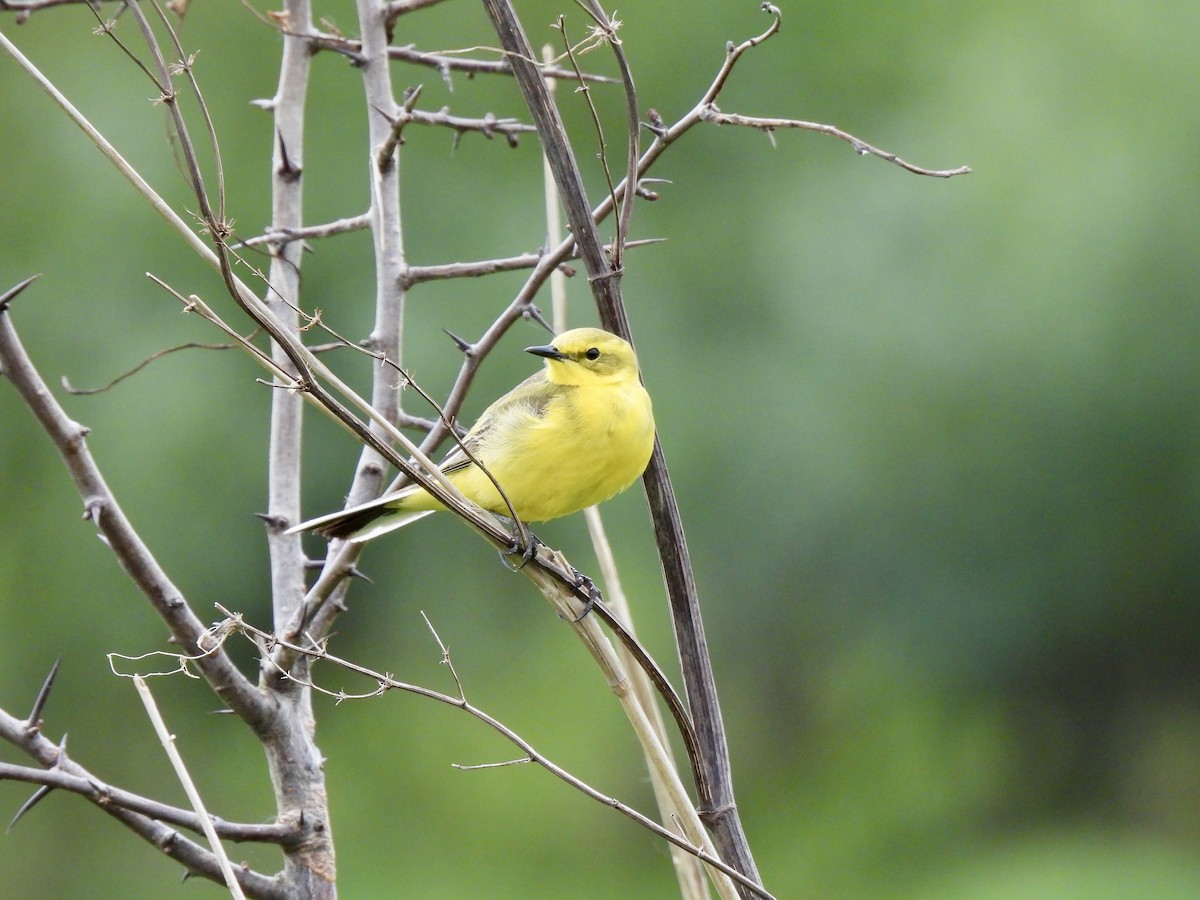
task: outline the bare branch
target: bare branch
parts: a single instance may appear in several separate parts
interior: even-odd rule
[[[501,272],[515,271],[535,267],[546,256],[542,251],[509,257],[473,262],[461,262],[424,266],[409,266],[405,271],[406,284],[410,286],[428,281],[469,277],[480,277]],[[625,248],[643,247],[664,242],[665,238],[649,238],[626,242]],[[575,269],[560,263],[555,267],[569,278],[575,274]],[[564,254],[562,258],[567,259],[577,258],[578,254],[572,240],[571,252]],[[613,245],[606,245],[606,252],[613,252]]]
[[[19,25],[25,23],[34,12],[60,6],[73,5],[87,5],[96,7],[107,0],[0,0],[0,12],[10,11],[19,13],[15,20]]]
[[[354,663],[331,654],[322,646],[287,644],[292,653],[331,663],[346,670],[363,676],[376,684],[376,689],[353,695],[341,690],[327,690],[309,681],[305,685],[338,700],[366,699],[378,696],[389,690],[400,690],[461,709],[501,735],[520,750],[530,761],[542,767],[588,797],[616,810],[658,836],[696,856],[759,896],[771,900],[772,895],[715,857],[692,844],[615,798],[603,794],[549,759],[507,725],[466,700],[458,681],[459,695],[453,696],[422,686],[400,681],[387,674]],[[275,636],[246,622],[242,616],[216,604],[218,610],[232,621],[232,626],[267,646],[287,643]],[[438,638],[438,642],[444,654],[448,654]]]
[[[461,71],[470,74],[489,74],[512,75],[512,66],[505,60],[492,61],[471,59],[442,54],[417,51],[411,45],[404,47],[389,47],[389,56],[397,60],[429,66],[438,69],[446,79],[451,71]],[[572,78],[576,75],[569,69],[549,64],[544,70],[547,77],[564,78]],[[617,79],[608,76],[591,73],[582,73],[581,77],[589,83],[617,83]]]
[[[423,9],[445,1],[443,0],[391,0],[386,5],[384,20],[387,28],[390,32],[397,19],[403,15]]]
[[[478,132],[491,141],[498,134],[504,137],[509,147],[518,146],[518,135],[523,134],[536,133],[536,128],[513,118],[499,118],[490,113],[485,114],[482,118],[470,118],[451,115],[447,106],[438,111],[433,113],[415,109],[406,111],[397,117],[397,123],[400,128],[409,123],[427,126],[449,128],[456,132],[456,144],[459,137],[465,133]]]
[[[292,241],[322,238],[352,231],[366,229],[370,224],[369,214],[364,213],[357,216],[349,217],[318,225],[293,227],[270,227],[265,234],[253,237],[233,244],[232,248],[252,247],[264,244],[272,244],[281,246]]]
[[[304,551],[300,541],[283,533],[287,523],[300,514],[301,502],[300,464],[302,449],[303,400],[294,393],[279,391],[271,398],[271,419],[268,455],[268,495],[267,538],[270,555],[274,619],[278,626],[291,618],[302,604],[305,592]],[[305,106],[312,56],[305,41],[285,35],[278,83],[272,105],[275,140],[272,155],[272,198],[271,231],[293,230],[303,226],[303,193]],[[303,244],[289,242],[271,245],[270,279],[262,301],[291,336],[297,336],[302,328],[299,312]],[[288,21],[302,30],[311,26],[311,12],[308,0],[290,0],[284,5]],[[288,381],[296,376],[297,369],[285,348],[276,341],[271,347],[271,359]]]
[[[875,147],[858,138],[831,125],[791,119],[755,117],[721,112],[714,104],[710,104],[701,111],[701,117],[704,121],[719,125],[731,125],[755,128],[769,134],[781,129],[801,129],[829,135],[849,143],[859,155],[872,155],[890,162],[912,173],[929,177],[948,178],[969,173],[973,170],[968,165],[946,170],[932,170],[906,162],[894,154]]]
[[[223,884],[223,878],[213,853],[186,838],[165,823],[173,823],[198,831],[199,822],[194,813],[173,808],[109,786],[66,755],[64,747],[27,728],[25,723],[0,710],[0,738],[20,749],[46,769],[46,779],[37,777],[38,770],[0,763],[0,778],[41,784],[45,788],[59,788],[79,794],[165,854],[183,864],[189,872]],[[240,866],[236,871],[237,879],[248,896],[270,900],[284,900],[288,895],[278,877],[269,877]],[[222,823],[230,839],[268,841],[285,845],[292,838],[283,830],[269,837],[277,826],[229,826]]]
[[[80,795],[98,805],[112,805],[198,833],[202,831],[200,820],[194,811],[171,806],[107,784],[92,776],[73,775],[60,769],[41,769],[0,762],[0,781],[13,781],[39,785]],[[228,822],[216,816],[210,816],[219,837],[237,842],[254,842],[287,845],[297,839],[298,833],[295,828],[281,823],[264,824]]]
[[[388,57],[395,60],[424,66],[436,69],[448,83],[451,72],[463,72],[469,75],[483,74],[512,75],[512,67],[507,60],[478,60],[445,53],[420,51],[410,44],[403,46],[391,46],[386,49]],[[348,56],[361,64],[362,41],[334,34],[313,30],[303,35],[320,49],[330,49]],[[545,70],[547,77],[564,78],[574,78],[575,74],[570,69],[549,65]],[[582,77],[591,83],[618,83],[617,79],[603,75],[584,73]]]

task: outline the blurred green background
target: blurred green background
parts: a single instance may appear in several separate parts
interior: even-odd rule
[[[637,205],[634,236],[670,239],[630,255],[624,289],[695,560],[746,827],[767,885],[781,898],[1187,898],[1200,896],[1200,421],[1200,201],[1197,170],[1200,5],[953,2],[784,4],[784,31],[743,60],[719,102],[725,111],[830,122],[922,166],[976,170],[949,182],[916,177],[822,135],[698,127],[655,168],[662,200]],[[316,702],[344,897],[671,897],[674,881],[663,844],[535,769],[453,770],[514,755],[502,741],[457,711],[398,694],[363,703]],[[46,378],[99,386],[165,345],[220,338],[143,277],[147,270],[231,313],[218,284],[11,60],[0,57],[0,288],[43,271],[11,316]],[[451,688],[419,612],[425,610],[450,648],[470,698],[600,789],[648,810],[653,806],[634,739],[584,653],[532,589],[457,522],[436,518],[369,549],[334,651],[412,682]],[[52,661],[62,653],[63,669],[46,714],[47,732],[102,779],[176,803],[185,802],[129,683],[109,674],[104,654],[165,648],[165,631],[101,545],[53,449],[7,383],[0,390],[0,705],[23,716]],[[269,395],[253,365],[237,353],[176,353],[105,394],[63,398],[133,522],[202,617],[218,602],[268,622],[268,579],[262,530]],[[402,156],[406,242],[414,264],[484,258],[534,250],[543,240],[540,156],[532,139],[518,147],[411,127]],[[0,895],[14,897],[217,895],[212,887],[177,887],[180,869],[79,799],[55,793],[0,841]],[[0,25],[179,209],[193,209],[150,84],[79,9],[56,9]],[[274,94],[280,40],[240,5],[195,2],[182,30],[221,135],[231,214],[247,237],[269,223],[270,117],[249,102]],[[631,2],[618,8],[642,103],[673,122],[698,100],[723,59],[725,43],[761,32],[770,21],[751,0],[705,4]],[[173,678],[152,685],[211,809],[230,820],[268,821],[273,808],[260,749],[199,682]],[[308,119],[306,219],[315,223],[364,211],[368,193],[360,73],[329,52],[315,58]],[[406,313],[406,362],[427,390],[445,392],[460,360],[441,327],[474,338],[511,299],[520,275],[414,289]],[[359,233],[319,243],[305,261],[305,301],[345,335],[369,331],[374,279],[369,238]],[[643,499],[635,489],[604,509],[646,642],[673,669],[670,631]],[[396,90],[423,83],[422,107],[474,116],[520,114],[512,83],[395,66]],[[308,420],[305,511],[334,509],[347,487],[358,447],[325,420]],[[401,20],[395,41],[430,49],[495,44],[480,6],[459,0]],[[533,368],[520,349],[543,338],[522,322],[481,370],[468,417]],[[558,12],[578,39],[587,22],[573,3],[520,3],[532,41],[552,41]],[[577,94],[561,97],[594,197],[601,191],[590,119]],[[586,571],[596,572],[581,517],[539,529]],[[612,89],[594,91],[614,158],[622,158],[621,97]],[[354,34],[354,6],[324,1],[316,12]],[[571,284],[573,324],[596,321],[580,277]],[[30,789],[3,783],[0,816],[13,814]],[[234,846],[233,855],[274,872],[272,853]],[[363,388],[370,368],[349,355],[335,362]],[[324,670],[330,688],[365,688],[339,671]],[[599,52],[586,65],[612,71]]]

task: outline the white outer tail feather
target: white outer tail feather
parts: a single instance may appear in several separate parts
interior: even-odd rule
[[[363,529],[349,536],[347,540],[353,543],[361,543],[375,538],[383,534],[396,530],[432,514],[434,510],[423,510],[425,511],[405,512],[397,511],[394,515],[382,517]]]
[[[411,491],[398,491],[343,510],[323,515],[303,522],[289,528],[283,533],[293,534],[311,530],[335,523],[365,511],[385,506],[402,497]],[[365,542],[381,535],[405,526],[434,512],[430,510],[405,512],[397,510],[394,514],[382,516],[358,531],[345,539],[354,543]]]

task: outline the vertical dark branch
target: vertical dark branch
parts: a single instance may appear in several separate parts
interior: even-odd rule
[[[700,742],[703,771],[695,773],[702,798],[700,813],[712,829],[721,857],[749,877],[760,880],[734,802],[727,742],[705,639],[697,592],[680,516],[660,443],[656,441],[654,452],[644,480],[655,528],[657,544],[669,595],[687,695]],[[592,286],[601,321],[606,328],[630,339],[630,329],[619,286],[620,272],[613,269],[601,247],[576,161],[559,115],[536,63],[527,37],[508,0],[483,0],[538,130]]]
[[[620,212],[612,256],[613,267],[623,271],[624,244],[629,238],[629,232],[638,183],[638,173],[640,122],[636,92],[631,68],[623,47],[616,35],[616,30],[618,23],[614,23],[596,0],[587,0],[582,6],[607,35],[620,71],[627,103],[627,144],[626,175],[621,198],[613,197],[613,203],[620,202]]]
[[[603,319],[606,310],[621,327],[610,330],[629,337],[629,327],[619,295],[619,272],[614,271],[603,251],[587,202],[581,175],[562,122],[541,72],[532,55],[532,49],[514,10],[506,0],[483,0],[503,47],[508,53],[515,77],[532,115],[566,209],[568,220],[589,275]]]

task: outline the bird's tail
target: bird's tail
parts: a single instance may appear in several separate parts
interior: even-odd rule
[[[291,534],[310,530],[329,539],[342,539],[357,543],[366,541],[402,527],[433,512],[432,510],[409,510],[397,509],[395,505],[407,492],[394,493],[338,512],[328,514],[303,522],[288,529],[285,533]]]

